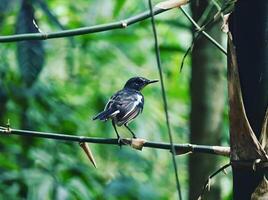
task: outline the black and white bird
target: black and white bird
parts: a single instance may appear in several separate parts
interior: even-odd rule
[[[125,85],[123,89],[117,92],[110,98],[103,111],[96,115],[93,119],[94,120],[98,119],[102,121],[106,121],[110,118],[118,139],[120,145],[120,137],[117,130],[116,125],[121,126],[123,125],[130,131],[134,138],[136,138],[134,133],[128,126],[129,122],[135,118],[142,112],[144,104],[144,98],[141,91],[146,85],[153,83],[158,82],[158,80],[149,80],[145,78],[141,77],[133,77],[128,80]]]

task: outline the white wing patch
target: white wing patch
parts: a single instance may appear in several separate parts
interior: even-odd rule
[[[134,103],[138,102],[137,106],[139,103],[142,103],[142,95],[139,95],[138,93],[137,97],[137,101]]]
[[[110,115],[109,117],[112,117],[121,112],[119,111],[121,110],[117,110],[111,114]]]
[[[142,96],[138,94],[136,96],[137,98],[135,102],[134,102],[132,107],[129,111],[129,112],[126,113],[125,116],[129,115],[141,102],[142,104]]]

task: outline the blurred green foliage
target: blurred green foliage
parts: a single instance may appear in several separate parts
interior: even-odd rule
[[[93,122],[91,118],[98,112],[102,110],[106,102],[115,91],[120,89],[128,78],[139,75],[153,79],[158,78],[150,20],[147,20],[123,30],[117,30],[70,38],[0,44],[0,121],[3,126],[9,118],[12,127],[98,137],[116,137],[110,123]],[[141,152],[125,147],[121,149],[117,146],[97,145],[90,145],[97,161],[98,169],[93,168],[80,148],[78,144],[41,139],[12,136],[2,136],[0,142],[0,199],[30,199],[37,200],[60,199],[173,199],[177,196],[173,169],[169,153],[161,150],[145,149]],[[75,28],[120,20],[148,9],[147,1],[99,0],[78,0],[74,1],[50,0],[0,0],[0,35],[7,35],[17,33],[37,31],[32,22],[32,17],[44,33],[68,28]],[[184,143],[188,142],[189,87],[190,63],[187,59],[182,74],[178,69],[183,55],[191,40],[190,24],[177,9],[156,16],[165,81],[169,106],[171,124],[175,143]],[[168,141],[161,95],[160,85],[155,85],[144,89],[145,107],[142,115],[130,125],[139,137],[155,141]],[[183,196],[187,196],[187,156],[177,158],[182,186]],[[131,137],[125,129],[119,128],[121,135]],[[227,134],[227,124],[224,133]]]

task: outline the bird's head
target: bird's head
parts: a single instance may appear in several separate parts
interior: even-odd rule
[[[124,87],[126,90],[126,88],[129,89],[134,89],[139,91],[143,89],[146,85],[153,83],[158,82],[158,80],[149,80],[145,78],[141,77],[132,77],[134,78],[130,78],[126,83]]]

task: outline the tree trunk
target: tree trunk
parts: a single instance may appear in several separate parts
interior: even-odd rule
[[[224,69],[224,60],[221,52],[216,50],[214,46],[208,40],[203,37],[201,37],[195,44],[192,54],[192,67],[191,90],[191,103],[190,126],[190,142],[194,143],[210,145],[215,145],[219,143],[219,136],[222,129],[222,120],[224,104],[224,100],[223,96],[224,92],[224,78],[225,74]],[[211,172],[215,170],[218,166],[216,157],[207,155],[190,155],[189,164],[189,200],[197,199],[198,195],[199,195],[205,181]],[[207,1],[199,1],[199,5],[191,5],[194,20],[198,20],[207,6]],[[220,187],[214,184],[211,191],[207,193],[205,199],[220,199]],[[208,33],[217,40],[221,41],[221,31],[217,26],[208,30]]]
[[[268,102],[268,23],[268,0],[262,0],[255,1],[245,0],[241,0],[236,3],[234,11],[229,22],[234,45],[236,50],[237,62],[243,100],[247,118],[254,133],[258,140],[260,137]],[[233,200],[250,199],[257,186],[264,180],[263,177],[267,170],[261,170],[253,171],[252,166],[244,168],[233,166]],[[231,150],[238,154],[246,150],[242,148],[240,149],[233,149]],[[267,182],[266,184],[266,188],[261,192],[268,193]],[[232,137],[231,140],[231,147],[237,145],[232,143]],[[257,200],[262,198],[253,198]],[[230,109],[234,109],[231,106]],[[239,142],[244,142],[240,140]],[[229,54],[230,59],[230,51]]]

